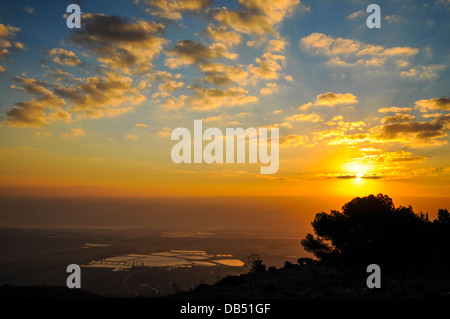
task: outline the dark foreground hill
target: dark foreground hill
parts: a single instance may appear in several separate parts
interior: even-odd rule
[[[321,299],[450,299],[450,269],[445,269],[438,267],[420,267],[413,269],[386,271],[381,271],[381,288],[367,288],[366,280],[369,275],[364,268],[328,267],[319,261],[309,264],[300,266],[287,263],[284,268],[277,269],[273,267],[266,270],[234,276],[229,276],[212,285],[201,284],[191,291],[182,292],[160,299]],[[100,296],[81,290],[55,286],[34,286],[22,287],[3,285],[0,289],[0,299],[114,299]]]
[[[213,285],[201,285],[192,291],[175,294],[172,298],[193,299],[222,298],[226,299],[233,298],[244,299],[248,298],[265,299],[372,299],[450,299],[450,270],[431,267],[429,268],[410,269],[403,271],[381,272],[381,288],[367,288],[366,281],[370,273],[366,273],[366,269],[360,268],[349,269],[347,268],[329,267],[318,262],[302,266],[290,264],[281,269],[268,268],[270,270],[236,276],[230,276]]]
[[[58,286],[18,286],[2,285],[0,288],[0,299],[100,299],[104,298],[104,297],[81,290],[77,289],[70,289],[66,287]]]

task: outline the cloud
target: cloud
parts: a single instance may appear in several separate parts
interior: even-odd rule
[[[351,93],[339,93],[328,92],[317,95],[314,101],[303,104],[298,109],[302,111],[305,111],[314,106],[326,106],[333,107],[337,105],[346,104],[354,104],[358,103],[357,97]]]
[[[271,34],[275,33],[273,25],[266,16],[260,13],[256,14],[246,11],[239,12],[235,10],[231,10],[225,7],[223,8],[216,8],[215,11],[216,13],[214,17],[217,20],[222,24],[240,33],[258,36],[262,36],[266,34]]]
[[[207,36],[211,39],[216,42],[219,42],[224,44],[228,47],[232,47],[239,44],[241,41],[241,35],[238,33],[234,31],[227,30],[227,26],[217,26],[209,25],[205,30]]]
[[[416,117],[410,114],[400,114],[400,113],[393,116],[387,116],[383,117],[380,121],[382,123],[393,123],[408,122],[414,119]]]
[[[20,102],[16,103],[12,109],[6,112],[7,116],[6,123],[11,126],[36,127],[43,126],[47,124],[46,115],[45,111],[47,107],[36,99],[31,100],[26,102]]]
[[[184,82],[180,81],[170,80],[168,80],[158,85],[158,91],[152,95],[152,98],[155,99],[160,97],[164,98],[170,96],[171,94],[184,86]]]
[[[401,22],[404,19],[401,16],[397,15],[387,15],[389,16],[385,16],[383,19],[387,21],[388,24],[393,24]]]
[[[342,116],[335,116],[332,121],[326,122],[326,124],[332,126],[336,125],[342,131],[355,130],[353,129],[363,130],[363,127],[367,125],[364,121],[346,122],[342,120]]]
[[[199,63],[199,68],[205,75],[202,80],[206,82],[211,83],[218,86],[225,86],[234,83],[246,86],[249,74],[241,65],[227,65],[220,63]]]
[[[274,54],[270,52],[267,52],[263,54],[262,58],[256,58],[257,65],[249,64],[249,70],[254,76],[254,80],[262,79],[267,80],[271,80],[278,79],[281,75],[282,67],[278,61],[285,65],[286,61],[285,56],[278,54]]]
[[[437,174],[438,169],[434,168],[426,169],[413,169],[417,164],[427,160],[427,157],[415,155],[410,152],[403,151],[401,150],[393,152],[386,152],[379,154],[375,154],[381,150],[376,150],[360,157],[354,158],[345,164],[345,165],[349,171],[362,171],[360,170],[371,172],[370,174],[366,173],[361,174],[360,178],[382,178],[386,180],[409,178],[423,176],[430,176],[430,174]],[[348,173],[341,175],[351,177],[352,175],[357,177],[355,173]]]
[[[137,123],[136,122],[135,127],[140,128],[146,128],[149,126],[147,124],[141,123]]]
[[[134,86],[130,77],[111,72],[107,72],[103,77],[96,76],[87,78],[85,82],[77,84],[73,86],[65,87],[58,85],[54,90],[56,95],[69,101],[71,105],[68,110],[73,113],[75,113],[80,117],[87,116],[91,117],[114,116],[126,112],[131,111],[135,105],[141,104],[146,98]]]
[[[219,58],[236,59],[238,55],[227,51],[227,47],[221,43],[213,43],[208,47],[198,42],[190,40],[179,40],[174,48],[166,53],[167,57],[165,61],[165,65],[172,69],[178,68],[185,65],[193,65],[199,63],[204,63],[210,60]]]
[[[166,138],[171,136],[171,134],[172,128],[170,127],[163,127],[163,129],[162,130],[157,132],[157,134],[158,136]]]
[[[171,20],[182,20],[182,14],[184,11],[195,12],[200,12],[205,10],[212,5],[212,1],[208,0],[135,0],[136,4],[142,3],[145,8],[145,12],[158,17],[165,18]]]
[[[47,119],[53,122],[62,121],[69,123],[72,121],[72,114],[62,109],[60,109],[53,112],[47,114]]]
[[[167,41],[162,37],[163,25],[154,22],[142,20],[132,21],[128,19],[116,16],[108,16],[101,14],[89,13],[82,16],[83,28],[74,32],[69,39],[74,42],[86,46],[91,49],[101,63],[106,64],[109,68],[126,72],[143,73],[153,71],[152,61],[159,55]]]
[[[225,90],[215,89],[194,86],[189,88],[195,93],[190,97],[188,98],[188,102],[192,110],[210,110],[219,108],[223,106],[231,107],[234,106],[239,106],[243,105],[257,102],[258,98],[255,96],[248,95],[248,91],[240,87],[232,87]]]
[[[125,136],[124,134],[124,138],[131,140],[137,140],[137,136],[133,134],[126,134]]]
[[[377,176],[390,177],[402,175],[403,171],[411,169],[411,165],[425,161],[428,157],[414,155],[410,152],[400,150],[393,152],[387,152],[379,154],[372,153],[361,157],[354,158],[345,165],[349,168],[363,168],[368,171],[373,172]]]
[[[360,10],[355,12],[354,12],[347,16],[346,18],[350,20],[353,20],[363,16],[366,14],[364,10]]]
[[[353,104],[358,103],[356,96],[350,93],[346,93],[344,94],[328,92],[323,94],[319,94],[316,99],[315,105],[324,106],[328,106],[333,107],[339,104]]]
[[[435,145],[442,145],[448,142],[444,139],[450,129],[450,115],[438,115],[431,117],[433,120],[426,122],[422,122],[416,121],[414,115],[398,113],[392,116],[387,116],[381,119],[381,125],[374,126],[363,131],[368,124],[363,121],[353,122],[335,121],[327,122],[324,124],[333,125],[337,125],[337,127],[331,130],[325,130],[312,133],[314,142],[318,142],[322,141],[329,145],[354,145],[362,143],[374,144],[395,142],[403,144],[413,148],[430,146]],[[354,134],[347,134],[346,131],[357,129],[364,132]]]
[[[20,42],[16,41],[17,34],[22,30],[20,28],[9,25],[5,25],[0,23],[0,60],[9,57],[12,51],[21,51],[25,50],[24,45]],[[2,66],[0,66],[0,73],[5,71],[5,68]]]
[[[302,135],[292,134],[290,135],[284,136],[280,136],[279,143],[280,147],[290,147],[309,144],[308,143],[309,141],[309,137]]]
[[[26,6],[23,8],[24,12],[25,12],[31,15],[32,13],[33,15],[35,11],[34,8],[33,8],[29,6]]]
[[[376,139],[368,133],[361,133],[346,135],[343,131],[339,130],[330,130],[332,131],[315,132],[319,140],[324,139],[328,139],[328,145],[353,145],[366,142],[376,142]]]
[[[44,73],[44,77],[53,80],[57,82],[80,82],[83,80],[80,78],[76,78],[71,74],[56,67],[51,66],[44,64],[40,65],[47,71]]]
[[[204,122],[208,122],[221,121],[225,118],[224,117],[220,115],[216,116],[214,116],[208,117],[203,119]]]
[[[448,135],[444,132],[449,130],[450,115],[446,115],[428,122],[418,122],[418,121],[402,123],[391,123],[383,125],[380,127],[373,128],[372,134],[378,141],[399,141],[409,145],[412,147],[416,147],[432,145],[439,145],[447,143],[444,139],[443,141],[442,138]]]
[[[302,105],[297,109],[304,111],[305,111],[310,108],[310,107],[314,105],[312,102],[307,102],[309,103],[306,103]]]
[[[224,7],[215,9],[214,19],[218,21],[223,25],[228,27],[238,32],[259,37],[268,34],[276,34],[275,30],[275,26],[283,21],[283,19],[291,15],[297,6],[306,11],[308,11],[309,7],[302,5],[300,0],[283,0],[262,2],[257,0],[240,0],[239,3],[242,7],[242,11],[232,10]]]
[[[270,40],[264,50],[267,52],[283,52],[288,44],[289,43],[284,40],[278,39],[274,39]]]
[[[343,67],[353,67],[357,66],[378,68],[385,65],[389,59],[398,65],[402,65],[398,62],[401,60],[405,66],[405,59],[415,55],[420,51],[416,48],[408,47],[392,47],[388,48],[380,45],[373,45],[364,43],[357,40],[343,38],[341,37],[336,38],[320,33],[313,33],[299,40],[299,48],[308,53],[314,55],[324,56],[328,58],[328,64]]]
[[[431,110],[441,110],[450,111],[450,98],[446,97],[441,98],[423,99],[415,102],[415,106],[421,111],[419,112],[427,112]]]
[[[179,74],[172,74],[166,71],[155,71],[151,76],[151,80],[155,82],[161,82],[158,86],[158,90],[152,95],[152,99],[158,103],[160,102],[159,98],[165,98],[172,95],[176,91],[184,87],[185,83],[179,80],[183,78],[183,75],[178,73]]]
[[[189,96],[183,95],[182,95],[178,97],[172,96],[169,98],[162,104],[160,106],[167,109],[176,110],[183,108],[184,108],[186,103],[185,102],[188,97]]]
[[[81,60],[78,58],[74,52],[70,51],[60,48],[52,48],[48,53],[49,57],[53,60],[52,61],[60,65],[75,66],[81,64]]]
[[[75,137],[82,136],[86,135],[85,131],[81,128],[72,128],[70,131],[70,133],[63,133],[62,136],[67,137]]]
[[[412,108],[404,107],[406,108],[394,107],[390,107],[388,108],[382,108],[378,109],[378,112],[381,113],[408,113],[412,111]]]
[[[417,66],[406,71],[402,71],[400,74],[401,77],[407,78],[411,78],[419,80],[426,80],[438,77],[440,72],[444,71],[447,67],[446,65],[429,65],[427,66]]]
[[[13,126],[38,127],[49,124],[49,120],[56,120],[60,117],[67,121],[67,116],[62,117],[63,112],[62,107],[67,103],[62,99],[60,98],[47,88],[48,84],[45,82],[36,80],[31,78],[27,78],[16,76],[13,80],[20,86],[11,85],[11,89],[22,91],[26,92],[34,96],[30,101],[15,103],[14,107],[5,113],[7,114],[6,124]],[[48,120],[46,113],[47,109],[57,113],[53,114]]]
[[[279,87],[277,83],[266,83],[266,87],[260,89],[260,94],[263,95],[271,95],[277,93],[279,89]]]
[[[290,122],[305,121],[313,122],[314,123],[321,122],[323,121],[320,115],[316,113],[312,113],[310,114],[297,114],[287,117],[285,117],[285,120]]]
[[[421,115],[423,116],[421,117],[426,118],[438,118],[444,115],[441,113],[426,113]]]

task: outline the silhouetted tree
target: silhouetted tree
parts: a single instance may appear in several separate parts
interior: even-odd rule
[[[285,261],[285,263],[283,267],[285,269],[290,269],[295,267],[295,265],[288,261]]]
[[[439,209],[438,214],[437,222],[444,224],[450,224],[450,215],[447,209]]]
[[[298,259],[297,263],[301,266],[313,263],[315,260],[312,258],[306,257],[302,257]]]
[[[259,255],[252,253],[247,259],[247,266],[250,268],[250,272],[254,273],[263,272],[266,270],[266,265],[262,264],[262,260],[259,256]]]
[[[438,214],[438,222],[430,222],[427,215],[414,213],[412,207],[395,207],[391,198],[385,195],[379,194],[377,196],[371,195],[362,198],[358,197],[345,204],[342,208],[342,212],[332,211],[328,214],[323,212],[316,215],[312,224],[315,235],[309,233],[301,242],[305,250],[312,253],[321,260],[332,262],[336,261],[367,264],[371,262],[396,264],[400,261],[409,262],[413,260],[422,259],[428,261],[440,253],[446,254],[447,245],[437,241],[442,240],[443,236],[450,231],[448,226],[449,216],[447,210],[440,210]],[[439,223],[439,227],[432,226]]]

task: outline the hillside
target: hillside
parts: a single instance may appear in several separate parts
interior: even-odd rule
[[[329,299],[370,299],[374,298],[387,299],[409,299],[413,298],[450,299],[450,270],[433,267],[393,271],[381,273],[381,289],[369,289],[366,285],[366,280],[369,275],[364,268],[356,268],[352,269],[327,266],[319,262],[301,266],[289,264],[285,268],[277,269],[271,267],[266,271],[226,277],[214,285],[201,285],[192,291],[175,294],[172,298],[202,299],[215,298],[222,298],[226,299],[233,298],[244,299],[248,298],[263,299],[314,299],[318,298]]]

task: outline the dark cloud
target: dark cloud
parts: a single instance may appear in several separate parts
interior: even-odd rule
[[[71,41],[86,46],[94,52],[100,62],[104,63],[110,68],[115,70],[120,69],[126,72],[132,71],[136,73],[152,72],[153,67],[152,63],[154,58],[160,54],[166,41],[163,35],[164,26],[154,22],[141,20],[133,21],[129,19],[116,16],[108,16],[101,14],[90,13],[84,15],[82,19],[83,23],[83,28],[74,32],[70,38]]]
[[[439,138],[446,136],[445,131],[449,130],[450,119],[450,115],[445,115],[428,122],[416,122],[398,123],[386,124],[381,127],[381,132],[376,137],[383,140],[398,140],[410,143],[414,143],[418,142],[428,144],[433,144],[437,143]]]
[[[130,19],[117,16],[108,16],[101,14],[90,13],[83,15],[83,28],[75,32],[69,39],[75,42],[96,44],[102,41],[107,42],[111,41],[128,43],[129,42],[138,42],[148,40],[152,37],[154,33],[162,33],[164,28],[163,25],[148,21],[143,21],[131,22]]]
[[[184,65],[192,65],[200,63],[206,62],[212,59],[222,58],[235,59],[237,55],[227,51],[227,47],[221,43],[214,43],[209,46],[206,46],[201,43],[190,40],[179,40],[173,49],[168,51],[167,54],[170,57],[166,59],[166,65],[172,68],[177,68]]]
[[[450,111],[450,98],[446,97],[441,98],[423,99],[416,102],[416,107],[422,112],[426,112],[430,110],[443,110]]]
[[[381,123],[394,123],[407,122],[412,120],[416,117],[410,114],[397,114],[393,116],[385,116],[385,117],[381,119]]]

